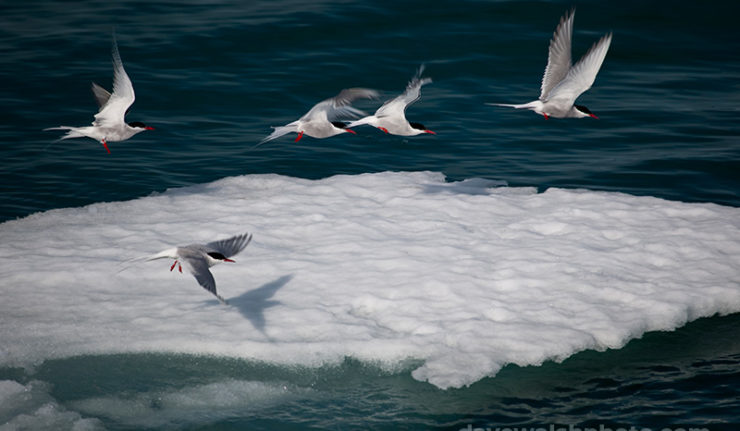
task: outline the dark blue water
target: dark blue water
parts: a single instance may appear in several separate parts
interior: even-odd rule
[[[189,1],[4,2],[0,7],[0,154],[2,158],[0,222],[50,209],[141,197],[173,187],[204,183],[235,174],[273,173],[306,178],[396,170],[440,170],[452,180],[482,177],[543,189],[553,186],[614,191],[685,201],[740,206],[740,6],[730,1],[699,5],[693,2],[378,1],[274,1]],[[0,370],[0,377],[51,382],[55,399],[65,407],[84,397],[179,387],[179,381],[207,382],[219,377],[285,382],[315,389],[318,395],[223,418],[170,422],[165,426],[199,429],[420,429],[565,424],[621,424],[651,427],[696,424],[712,429],[737,429],[740,423],[739,316],[707,318],[675,332],[651,334],[619,351],[582,353],[562,363],[527,368],[507,367],[497,376],[464,389],[443,391],[413,380],[406,369],[392,374],[348,359],[342,366],[316,370],[284,370],[265,365],[212,359],[211,367],[198,367],[204,358],[156,356],[82,358],[44,363],[36,371]],[[438,135],[407,138],[388,136],[368,128],[326,140],[306,138],[296,144],[291,136],[252,149],[275,126],[293,121],[318,102],[352,86],[378,88],[389,98],[401,90],[422,62],[434,81],[407,113],[410,120],[422,122]],[[489,106],[485,102],[523,103],[537,98],[549,39],[562,13],[576,5],[574,57],[578,59],[599,36],[613,30],[615,38],[594,87],[580,98],[601,120],[546,120],[532,113]],[[47,126],[88,124],[97,109],[89,89],[91,81],[111,87],[110,42],[115,29],[123,62],[138,94],[128,121],[142,121],[157,128],[123,143],[110,143],[111,155],[91,139],[56,141],[59,133],[40,131]],[[128,424],[101,417],[107,428],[133,428]],[[361,103],[357,106],[371,110],[377,105]]]

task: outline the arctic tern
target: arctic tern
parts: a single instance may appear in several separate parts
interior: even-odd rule
[[[246,233],[226,239],[212,242],[205,244],[193,244],[185,246],[173,247],[146,258],[147,261],[166,258],[176,259],[170,268],[171,272],[177,267],[182,274],[182,262],[186,268],[196,279],[202,287],[217,297],[222,304],[226,304],[225,300],[217,293],[215,280],[209,268],[221,262],[235,262],[229,258],[239,253],[248,245],[252,238],[251,234]]]
[[[490,105],[512,107],[518,109],[530,109],[546,118],[582,118],[586,117],[599,118],[584,106],[575,104],[575,100],[592,86],[607,53],[612,39],[612,34],[608,33],[595,43],[583,57],[573,66],[571,60],[571,46],[575,9],[563,16],[550,42],[548,60],[541,86],[541,94],[539,99],[525,104],[492,104]]]
[[[365,117],[350,123],[347,127],[354,127],[366,124],[373,126],[389,134],[405,136],[412,136],[424,133],[431,134],[435,134],[435,132],[429,130],[422,124],[415,122],[410,122],[406,119],[405,112],[406,108],[421,97],[420,92],[422,86],[432,82],[431,78],[421,78],[424,68],[423,64],[419,69],[417,73],[408,84],[404,93],[392,99],[385,102],[373,115]]]
[[[135,99],[134,90],[130,79],[124,69],[116,42],[114,37],[112,52],[114,71],[113,90],[112,94],[96,83],[92,83],[92,90],[100,109],[95,116],[91,126],[77,127],[63,126],[48,128],[43,130],[68,130],[67,134],[59,139],[87,137],[100,141],[108,153],[110,153],[107,143],[123,141],[145,130],[155,130],[141,122],[125,123],[124,118]]]
[[[337,96],[320,102],[299,119],[284,126],[273,127],[274,131],[260,142],[262,144],[292,132],[298,133],[295,143],[299,141],[305,134],[315,138],[325,138],[344,133],[356,134],[342,122],[337,120],[343,116],[351,116],[357,118],[365,113],[349,105],[354,101],[361,98],[377,98],[378,94],[375,90],[360,88],[343,89]]]

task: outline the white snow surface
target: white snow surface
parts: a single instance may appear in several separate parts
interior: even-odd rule
[[[229,356],[284,365],[321,366],[352,357],[393,369],[401,364],[416,363],[412,376],[442,388],[465,386],[497,373],[504,364],[537,365],[549,360],[560,361],[584,349],[619,348],[647,331],[672,330],[700,317],[740,312],[740,209],[710,204],[691,204],[623,194],[581,190],[512,188],[482,178],[448,183],[442,174],[430,172],[388,172],[310,180],[273,175],[246,175],[132,200],[50,211],[0,224],[0,366],[33,366],[45,360],[87,354],[166,352]],[[179,245],[222,239],[243,232],[254,233],[254,240],[235,260],[212,268],[219,293],[230,302],[224,307],[191,276],[169,271],[171,261],[126,261]]]

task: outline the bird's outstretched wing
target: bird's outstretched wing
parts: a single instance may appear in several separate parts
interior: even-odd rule
[[[134,103],[135,97],[133,86],[123,66],[118,49],[117,44],[114,37],[112,52],[114,71],[113,92],[109,94],[107,101],[96,115],[92,125],[105,127],[112,126],[120,126],[125,124],[124,117],[130,106]],[[95,87],[93,87],[93,92],[96,93],[96,97],[100,101],[96,92]]]
[[[355,118],[364,115],[365,113],[351,106],[351,103],[360,98],[378,98],[379,94],[375,90],[363,88],[349,88],[341,91],[337,96],[323,101],[317,104],[303,116],[299,119],[302,121],[331,121],[347,117]]]
[[[200,285],[205,289],[215,295],[217,295],[215,279],[209,269],[207,261],[202,258],[191,258],[182,258],[182,261],[188,270],[195,278]]]
[[[572,103],[584,92],[588,90],[593,84],[608,51],[613,35],[609,33],[596,42],[582,58],[572,67],[567,75],[559,85],[552,89],[547,100],[554,100],[559,99],[568,100]]]
[[[220,253],[228,258],[237,254],[243,250],[248,245],[252,238],[252,235],[248,233],[244,233],[227,239],[211,242],[205,245],[209,250]]]
[[[420,90],[422,86],[432,82],[431,78],[420,78],[426,66],[422,65],[408,84],[404,93],[384,103],[374,114],[378,118],[386,116],[394,116],[399,115],[404,116],[405,108],[420,98]]]
[[[98,103],[99,108],[103,108],[107,103],[112,94],[99,85],[93,82],[91,88],[97,103]]]
[[[559,84],[567,75],[572,65],[571,54],[571,49],[573,30],[573,25],[575,9],[570,12],[565,14],[562,18],[554,33],[549,46],[548,62],[542,80],[540,100],[546,101],[549,98],[551,90]]]

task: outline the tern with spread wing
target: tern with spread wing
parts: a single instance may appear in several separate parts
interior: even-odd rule
[[[337,96],[320,102],[299,119],[284,126],[273,127],[274,131],[259,143],[262,144],[292,132],[298,133],[295,143],[299,141],[305,134],[315,138],[325,138],[344,133],[356,134],[342,122],[337,120],[343,117],[352,117],[357,118],[365,113],[349,105],[354,101],[361,98],[377,98],[378,94],[375,90],[360,88],[343,89]]]
[[[146,130],[153,130],[153,127],[148,126],[141,122],[126,123],[124,118],[135,99],[134,90],[130,79],[123,66],[116,43],[114,38],[112,52],[114,71],[113,90],[112,94],[96,83],[92,83],[92,90],[100,108],[91,126],[79,127],[62,126],[44,129],[45,130],[69,130],[61,139],[88,137],[99,141],[110,154],[107,142],[117,142],[126,140],[139,133]]]
[[[215,280],[209,268],[221,262],[235,262],[229,258],[239,253],[248,245],[252,238],[251,234],[246,233],[226,239],[212,242],[205,244],[193,244],[185,246],[171,248],[151,256],[145,260],[149,261],[157,259],[170,258],[175,260],[170,268],[170,272],[177,266],[182,274],[182,262],[186,268],[196,279],[201,286],[218,298],[221,303],[225,304],[227,302],[217,293]]]
[[[419,69],[417,73],[408,84],[404,93],[392,99],[385,102],[373,115],[365,117],[350,123],[347,127],[354,127],[366,124],[373,126],[389,134],[405,136],[412,136],[424,133],[431,134],[436,134],[420,123],[407,121],[405,114],[406,108],[421,97],[420,92],[422,86],[432,82],[431,78],[421,78],[424,68],[423,64]]]
[[[612,34],[608,33],[595,43],[583,57],[573,66],[571,60],[571,46],[575,9],[562,18],[555,31],[549,47],[548,61],[542,81],[541,88],[541,94],[539,99],[525,104],[491,104],[497,106],[504,106],[519,109],[529,109],[547,118],[582,118],[586,117],[599,118],[584,106],[575,104],[576,99],[592,86],[608,51],[612,38]]]

